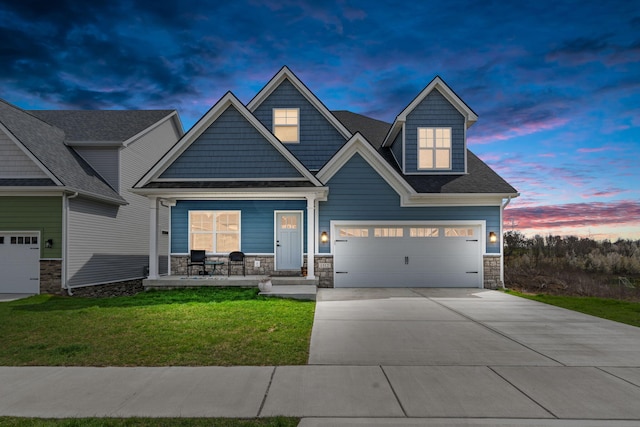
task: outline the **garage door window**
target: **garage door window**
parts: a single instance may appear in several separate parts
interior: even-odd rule
[[[375,228],[374,231],[374,237],[403,237],[403,229],[401,228]]]
[[[474,232],[473,228],[445,228],[445,236],[448,237],[473,237],[474,233]]]
[[[437,228],[429,228],[415,227],[411,227],[410,230],[410,237],[415,238],[438,237],[439,235],[439,229]]]
[[[340,228],[339,231],[339,236],[342,237],[368,237],[370,231],[366,228]]]

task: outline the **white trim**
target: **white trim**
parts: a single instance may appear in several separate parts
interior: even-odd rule
[[[168,189],[164,188],[156,189],[132,189],[131,192],[147,196],[157,196],[171,200],[187,200],[191,199],[196,200],[271,200],[275,199],[288,200],[295,200],[304,199],[310,195],[313,195],[320,200],[326,200],[328,192],[328,187],[307,187],[306,191],[298,187],[293,188],[261,189],[243,189],[239,188],[219,189],[194,189],[190,188],[184,189]]]
[[[307,181],[308,179],[304,177],[298,177],[280,178],[276,177],[266,178],[256,177],[254,178],[196,178],[198,179],[190,178],[158,178],[153,181],[156,182],[192,182],[196,180],[199,182],[227,182],[246,181],[250,182],[255,181]]]
[[[42,162],[7,128],[0,122],[0,130],[6,134],[10,140],[14,142],[23,153],[41,169],[43,173],[49,177],[55,184],[59,186],[63,186],[63,184]]]
[[[25,197],[60,197],[65,194],[65,190],[59,187],[53,187],[55,186],[47,187],[12,186],[10,187],[3,187],[0,191],[0,196]]]
[[[305,168],[302,164],[264,125],[237,99],[233,93],[228,92],[168,151],[134,186],[134,188],[140,188],[159,177],[194,141],[230,107],[234,107],[282,156],[286,158],[293,167],[304,177],[317,186],[321,186],[321,184],[309,170]],[[194,178],[193,181],[201,181]]]
[[[302,82],[297,77],[287,66],[283,66],[280,70],[247,105],[249,111],[254,112],[286,78],[289,81],[333,126],[345,139],[349,139],[352,135],[347,129]]]
[[[277,240],[278,232],[278,214],[282,213],[285,214],[289,213],[292,214],[299,214],[301,228],[300,229],[300,240],[301,238],[300,246],[301,250],[300,257],[300,265],[302,266],[304,259],[304,232],[305,224],[304,211],[300,210],[273,210],[274,218],[274,233],[273,244],[274,250],[273,254],[274,258],[274,271],[279,271],[277,268],[277,249],[276,249],[278,238]]]
[[[396,118],[381,147],[387,147],[393,140],[397,134],[399,126],[405,123],[408,115],[410,113],[434,90],[438,90],[465,118],[465,124],[467,128],[471,126],[478,120],[478,116],[453,92],[439,76],[436,76],[413,100]],[[404,136],[403,141],[404,144]]]

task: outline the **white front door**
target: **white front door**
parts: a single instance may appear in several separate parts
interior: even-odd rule
[[[303,260],[302,256],[303,254],[302,247],[303,243],[302,238],[303,227],[302,212],[276,212],[275,219],[275,229],[276,227],[275,244],[276,248],[275,255],[275,270],[299,270],[302,265]]]
[[[23,232],[0,232],[0,293],[16,293],[35,294],[39,293],[39,272],[40,250],[39,233]]]

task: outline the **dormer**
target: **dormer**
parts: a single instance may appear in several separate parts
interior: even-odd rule
[[[247,105],[248,110],[288,148],[310,171],[318,171],[352,135],[344,126],[326,107],[298,78],[290,69],[284,66]]]
[[[389,147],[402,171],[405,175],[428,175],[465,174],[467,170],[466,147],[466,130],[477,121],[477,116],[444,82],[440,77],[435,77],[405,109],[396,118],[382,146]]]

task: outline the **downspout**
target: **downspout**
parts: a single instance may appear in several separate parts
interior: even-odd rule
[[[500,279],[501,285],[503,289],[505,288],[504,279],[504,244],[503,240],[504,236],[503,225],[503,214],[504,210],[509,204],[513,196],[509,196],[506,201],[501,204],[500,219],[500,237],[502,244],[500,250]]]
[[[63,226],[62,235],[62,259],[61,271],[62,289],[66,289],[69,296],[73,296],[72,290],[68,287],[67,280],[68,247],[68,221],[69,199],[75,198],[78,196],[78,192],[74,192],[72,195],[64,194],[63,197],[63,211],[62,228]]]

